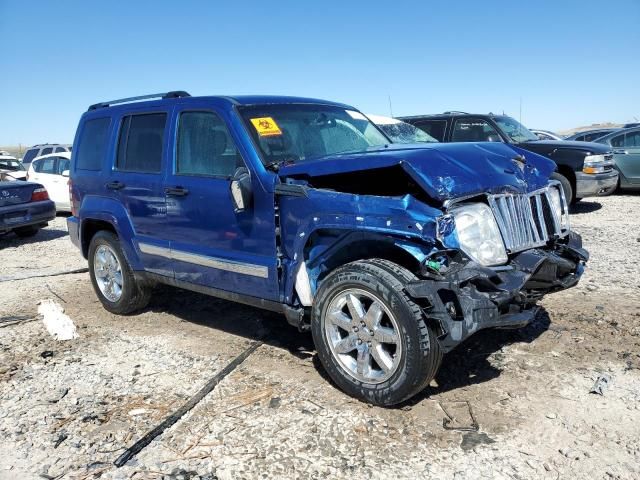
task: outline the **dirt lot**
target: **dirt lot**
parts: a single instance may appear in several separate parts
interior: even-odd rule
[[[580,204],[572,218],[573,228],[581,233],[593,258],[579,287],[546,298],[536,322],[521,331],[483,331],[445,358],[439,376],[421,396],[395,410],[371,407],[342,395],[326,378],[315,357],[310,338],[295,331],[276,315],[175,289],[161,288],[144,314],[119,318],[104,311],[93,294],[87,273],[28,278],[34,275],[49,275],[87,266],[68,240],[62,217],[29,242],[10,236],[0,238],[0,479],[29,478],[208,478],[438,478],[477,479],[640,478],[640,195],[618,195]],[[253,340],[266,335],[267,341],[178,423],[161,436],[119,470],[112,463],[129,446],[180,405]],[[59,301],[78,327],[79,339],[62,342],[52,339],[37,316],[37,302],[43,299]],[[599,375],[610,374],[610,386],[602,396],[589,392]],[[443,419],[450,417],[449,429],[444,428]],[[476,419],[479,431],[470,427]]]

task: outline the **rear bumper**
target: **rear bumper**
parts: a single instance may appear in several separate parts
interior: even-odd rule
[[[618,172],[614,170],[610,172],[599,174],[588,174],[581,172],[576,172],[576,197],[580,198],[592,196],[596,196],[602,192],[613,189],[617,185],[618,179]]]
[[[533,320],[537,310],[535,303],[546,294],[572,287],[577,284],[584,270],[585,263],[588,259],[588,252],[582,248],[582,242],[579,235],[571,233],[568,238],[547,249],[534,249],[519,253],[504,267],[491,268],[483,267],[462,257],[458,252],[440,252],[448,257],[448,262],[441,272],[423,271],[424,279],[406,285],[406,291],[412,298],[426,300],[429,306],[425,314],[439,323],[441,333],[439,340],[444,351],[449,351],[479,330],[492,327],[507,327],[512,328],[524,326]]]
[[[37,225],[42,226],[46,226],[47,222],[54,219],[56,215],[56,210],[54,202],[49,200],[34,202],[18,204],[10,206],[3,206],[0,210],[0,233],[5,233],[13,230],[17,228]]]
[[[81,244],[80,235],[79,220],[76,216],[71,216],[67,218],[67,227],[69,235],[71,241],[76,247],[82,251]]]

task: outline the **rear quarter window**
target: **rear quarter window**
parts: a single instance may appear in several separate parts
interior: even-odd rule
[[[39,149],[29,149],[25,154],[22,161],[24,163],[31,163],[33,159],[38,155]]]
[[[90,119],[84,123],[80,136],[77,149],[74,154],[75,168],[82,170],[100,170],[106,153],[108,141],[108,136],[110,121],[109,117]]]

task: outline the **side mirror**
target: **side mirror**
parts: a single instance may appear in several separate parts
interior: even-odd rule
[[[60,174],[64,177],[69,177],[70,173],[69,170],[65,170]]]
[[[231,197],[235,212],[239,213],[244,211],[251,206],[252,199],[253,195],[252,196],[251,179],[248,170],[244,167],[238,167],[236,170],[231,180],[230,189]]]

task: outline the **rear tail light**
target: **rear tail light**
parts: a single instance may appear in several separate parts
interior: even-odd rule
[[[77,204],[74,200],[72,187],[73,187],[72,179],[70,177],[67,182],[69,193],[69,198],[71,210],[71,212],[73,216],[77,216]]]
[[[35,188],[32,193],[31,200],[32,202],[48,200],[49,196],[47,190],[44,188]]]

